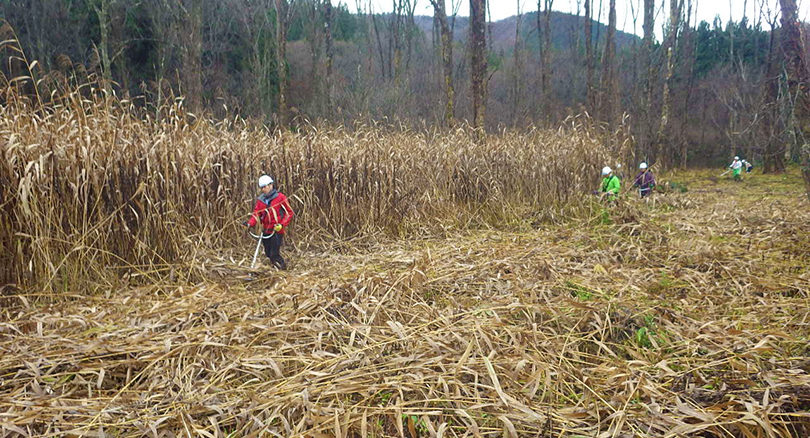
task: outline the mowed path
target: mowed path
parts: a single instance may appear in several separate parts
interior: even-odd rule
[[[21,435],[199,436],[672,436],[810,436],[810,210],[795,172],[783,178],[757,175],[739,184],[714,178],[708,171],[671,175],[670,180],[687,184],[689,192],[670,191],[643,202],[628,196],[619,206],[567,224],[515,231],[477,230],[442,238],[428,238],[345,252],[303,252],[290,255],[294,269],[286,273],[267,272],[247,282],[244,270],[229,261],[245,255],[227,251],[193,263],[196,281],[123,286],[106,294],[43,307],[26,303],[6,312],[0,329],[0,428]]]

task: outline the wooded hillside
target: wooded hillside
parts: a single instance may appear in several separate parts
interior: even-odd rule
[[[183,0],[178,2],[105,0],[6,0],[0,3],[0,14],[7,22],[4,38],[18,40],[20,44],[5,44],[5,55],[13,57],[1,67],[7,79],[31,75],[38,84],[39,97],[47,100],[66,84],[95,83],[133,101],[135,105],[160,117],[160,108],[182,94],[187,111],[216,118],[237,115],[273,125],[321,119],[349,126],[356,120],[386,120],[416,126],[474,121],[468,18],[456,16],[459,0],[443,5],[447,22],[449,62],[443,62],[440,19],[415,14],[429,6],[416,0],[393,0],[394,13],[376,14],[362,1],[350,6],[325,0]],[[486,67],[483,101],[488,108],[482,123],[490,130],[512,127],[555,126],[567,117],[584,111],[613,129],[624,123],[634,136],[638,158],[671,165],[723,165],[735,154],[763,163],[769,171],[781,171],[789,160],[799,161],[803,134],[792,114],[793,105],[780,37],[780,4],[764,2],[758,15],[735,22],[695,22],[693,0],[675,2],[662,12],[666,20],[647,23],[645,10],[655,7],[651,1],[637,1],[632,25],[642,37],[616,31],[610,15],[596,13],[593,2],[585,1],[582,15],[548,13],[554,1],[544,0],[530,10],[486,26]],[[653,39],[653,27],[664,22],[664,40]]]

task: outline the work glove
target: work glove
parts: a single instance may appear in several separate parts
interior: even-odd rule
[[[275,224],[273,229],[275,233],[276,232],[280,232],[282,229],[282,225],[280,223],[276,223],[278,224]]]

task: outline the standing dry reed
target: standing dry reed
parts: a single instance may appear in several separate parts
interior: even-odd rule
[[[44,108],[17,97],[10,87],[0,111],[0,174],[2,281],[23,286],[35,285],[47,291],[70,290],[116,267],[145,272],[168,271],[171,264],[201,247],[211,249],[235,244],[239,234],[237,226],[249,212],[259,174],[272,173],[297,210],[292,239],[300,245],[378,235],[417,237],[421,234],[461,227],[499,227],[553,217],[594,186],[596,172],[608,159],[607,144],[619,141],[574,119],[564,129],[495,134],[479,144],[470,130],[416,132],[405,129],[358,125],[351,130],[308,126],[296,132],[270,131],[242,120],[188,122],[179,103],[163,110],[167,117],[156,120],[127,103],[79,90]]]

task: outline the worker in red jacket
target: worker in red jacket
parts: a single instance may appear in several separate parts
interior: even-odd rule
[[[267,175],[263,175],[259,178],[258,185],[262,192],[257,199],[254,210],[249,220],[244,222],[245,226],[249,228],[261,223],[263,230],[263,236],[272,236],[262,239],[266,255],[278,269],[285,270],[286,264],[280,253],[284,233],[294,215],[293,211],[286,196],[275,189],[273,178]]]

